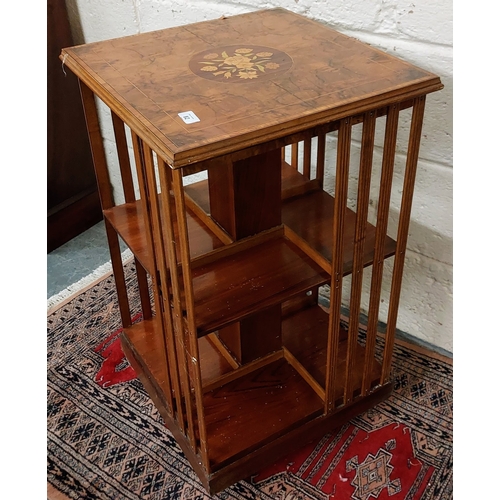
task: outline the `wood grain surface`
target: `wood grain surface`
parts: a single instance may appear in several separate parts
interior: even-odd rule
[[[174,168],[217,156],[335,119],[383,105],[390,101],[401,100],[440,89],[442,85],[437,76],[335,31],[317,22],[278,8],[116,39],[63,49],[61,56],[65,64],[142,137],[147,140]],[[186,124],[178,115],[191,110],[200,121]],[[199,65],[212,71],[192,70]],[[219,71],[232,74],[230,78],[225,78]],[[238,84],[228,84],[229,80],[238,80]]]

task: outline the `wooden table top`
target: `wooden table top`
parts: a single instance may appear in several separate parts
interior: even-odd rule
[[[439,77],[318,23],[283,9],[278,8],[63,49],[61,59],[81,80],[175,168],[235,151],[323,123],[438,90],[442,87]]]

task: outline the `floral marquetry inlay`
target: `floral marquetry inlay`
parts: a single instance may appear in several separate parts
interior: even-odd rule
[[[293,61],[286,53],[269,47],[249,45],[242,46],[235,45],[209,49],[195,55],[189,62],[190,69],[198,76],[208,79],[231,83],[238,83],[271,78],[279,73],[287,71],[292,65]]]

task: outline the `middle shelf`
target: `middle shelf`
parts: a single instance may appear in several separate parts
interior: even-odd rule
[[[283,235],[279,229],[270,234],[275,236],[260,242],[260,237],[248,238],[245,243],[255,241],[255,245],[222,257],[205,265],[197,266],[192,270],[196,324],[199,336],[206,334],[224,327],[251,314],[257,309],[261,310],[280,303],[292,296],[329,282],[330,275],[326,272]]]
[[[194,314],[198,336],[205,335],[248,317],[257,309],[262,310],[281,303],[290,297],[329,283],[331,268],[334,198],[285,162],[282,162],[282,194],[281,225],[235,242],[223,242],[223,229],[212,230],[216,224],[207,211],[210,207],[208,181],[204,180],[184,187],[186,195],[186,215],[194,299]],[[104,210],[105,216],[132,251],[144,268],[152,275],[154,265],[148,248],[143,219],[141,200]],[[355,240],[354,229],[357,215],[347,208],[346,214],[343,256],[344,260],[344,274],[349,274],[352,270]],[[364,245],[364,266],[370,265],[373,260],[376,228],[367,222]],[[385,258],[395,253],[395,241],[386,235],[384,247]],[[177,225],[174,217],[174,232],[177,233]],[[158,198],[161,205],[162,194]]]

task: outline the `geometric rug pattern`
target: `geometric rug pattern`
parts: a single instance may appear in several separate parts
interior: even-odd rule
[[[57,491],[71,499],[190,500],[207,500],[212,497],[207,494],[121,351],[119,340],[120,320],[112,274],[75,297],[48,316],[47,361],[47,482]],[[298,450],[252,477],[233,485],[212,498],[223,499],[296,500],[369,500],[373,499],[408,500],[452,499],[452,366],[450,361],[397,341],[395,346],[393,367],[394,391],[390,398],[341,427]],[[131,287],[130,300],[132,309],[139,314],[139,296],[134,284],[133,262],[126,265],[126,278]]]

